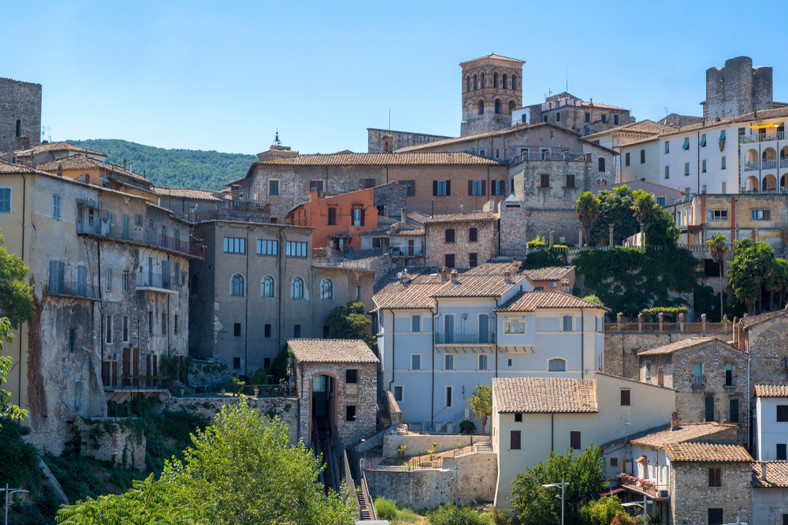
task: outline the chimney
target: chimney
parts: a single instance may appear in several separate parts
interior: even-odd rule
[[[761,462],[761,478],[764,480],[768,479],[767,478],[767,463],[765,462]]]
[[[400,280],[403,285],[408,284],[410,281],[410,277],[406,268],[400,274]]]
[[[124,159],[123,162],[123,168],[124,170],[127,169],[127,159]]]
[[[19,137],[19,145],[20,149],[25,150],[31,149],[30,148],[30,140],[29,136],[23,135]]]
[[[680,427],[680,422],[678,414],[678,412],[673,412],[671,415],[670,429],[671,431],[678,430]]]
[[[63,175],[63,170],[62,163],[60,163],[58,164],[57,175],[60,177],[64,176]]]
[[[449,279],[449,272],[448,268],[444,267],[445,268],[442,268],[439,274],[441,279],[441,282],[447,282]]]
[[[455,269],[453,269],[450,274],[451,280],[452,282],[456,284],[459,283],[458,277],[459,277],[458,271]]]

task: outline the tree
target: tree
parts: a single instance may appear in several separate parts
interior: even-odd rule
[[[618,497],[613,496],[611,497],[603,497],[598,500],[589,502],[580,509],[580,516],[583,524],[592,525],[610,525],[614,518],[621,515],[628,516],[626,511]]]
[[[0,388],[0,417],[6,417],[20,420],[27,416],[27,411],[11,403],[11,393]],[[11,338],[10,331],[10,323],[9,318],[0,318],[0,351],[2,348],[2,342],[10,342]],[[0,356],[0,384],[5,383],[7,374],[10,369],[12,363],[11,358],[4,356]]]
[[[706,241],[709,253],[713,261],[719,265],[720,305],[720,319],[722,319],[724,313],[723,294],[723,288],[724,258],[729,249],[726,237],[721,233],[717,233]]]
[[[186,448],[183,462],[174,458],[166,464],[164,471],[157,481],[152,475],[143,481],[136,482],[133,489],[125,494],[102,496],[95,500],[90,498],[71,506],[62,507],[57,517],[59,523],[102,524],[186,523],[209,524],[352,524],[354,508],[350,500],[332,491],[325,493],[317,478],[321,470],[320,462],[302,442],[291,447],[287,427],[277,419],[271,419],[243,403],[222,408],[214,425],[192,435],[192,446]]]
[[[468,403],[475,416],[481,419],[481,434],[484,435],[486,423],[488,418],[492,413],[492,388],[490,384],[477,384],[474,391],[473,395],[469,398]]]
[[[755,305],[760,301],[762,288],[764,286],[768,271],[774,259],[774,252],[772,248],[763,242],[755,243],[751,240],[746,238],[735,242],[735,254],[729,270],[729,284],[736,297],[747,305],[748,314],[753,315],[756,311]]]
[[[600,306],[604,306],[604,305],[601,300],[597,296],[592,294],[593,295],[588,295],[584,297],[583,298],[584,301],[593,302],[591,303],[597,304]]]
[[[601,450],[595,445],[590,445],[577,457],[570,449],[566,454],[558,454],[551,452],[548,459],[532,468],[526,468],[525,473],[518,475],[513,483],[511,503],[522,525],[560,524],[561,501],[555,498],[555,490],[541,485],[559,482],[563,479],[570,483],[565,489],[566,523],[579,523],[579,514],[581,507],[590,501],[598,499],[599,492],[603,490],[607,484],[604,474]]]
[[[613,225],[614,245],[620,245],[623,240],[639,231],[639,225],[632,212],[631,207],[633,203],[633,192],[627,185],[621,185],[610,191],[604,190],[599,192],[597,196],[600,201],[600,213],[590,233],[593,244],[602,245],[608,244],[609,226]],[[592,245],[592,241],[587,244]]]
[[[645,220],[644,227],[644,242],[646,246],[657,246],[661,247],[665,250],[669,250],[677,247],[677,239],[679,234],[679,230],[676,226],[672,215],[662,208],[658,208]]]
[[[585,236],[586,244],[591,245],[590,240],[591,230],[595,221],[599,217],[601,202],[599,198],[587,191],[580,194],[573,206],[577,215]]]
[[[785,306],[783,301],[785,292],[788,291],[788,260],[781,258],[774,258],[766,271],[764,287],[770,292],[770,297],[769,308],[774,310],[774,294],[780,294],[780,308]]]
[[[653,195],[642,190],[635,190],[632,194],[632,204],[630,207],[634,217],[638,222],[640,226],[640,230],[643,231],[646,221],[655,214],[658,208]]]
[[[12,328],[17,328],[21,322],[29,322],[32,318],[32,291],[26,281],[29,270],[24,264],[23,260],[15,254],[9,254],[3,244],[3,237],[0,233],[0,317],[5,317],[9,319]]]

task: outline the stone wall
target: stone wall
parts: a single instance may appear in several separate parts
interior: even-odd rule
[[[455,449],[473,444],[475,437],[475,442],[484,441],[489,441],[489,437],[483,437],[461,434],[453,434],[449,435],[443,434],[398,434],[385,434],[383,438],[383,457],[392,457],[396,456],[398,447],[402,445],[406,445],[405,456],[416,456],[425,454],[427,449],[432,448],[433,443],[437,443],[435,450],[436,453]]]
[[[446,139],[450,137],[417,133],[368,128],[368,149],[367,153],[389,153],[408,146]]]
[[[481,265],[497,254],[496,220],[486,220],[474,221],[440,222],[434,223],[428,220],[425,226],[426,260],[427,265],[441,267],[446,265],[445,258],[446,254],[454,254],[454,267],[461,268],[470,268],[470,254],[475,253],[477,257],[477,265]],[[454,242],[446,242],[446,229],[454,229]],[[469,239],[469,228],[477,228],[477,240],[472,242]]]
[[[708,508],[723,508],[723,523],[751,522],[751,514],[752,472],[749,462],[720,464],[694,462],[684,463],[672,462],[670,472],[671,492],[670,496],[672,519],[674,524],[701,524],[708,523]],[[717,467],[722,468],[721,487],[708,487],[709,467]]]
[[[72,439],[76,438],[78,433],[81,443],[80,452],[82,456],[90,457],[103,461],[108,461],[125,468],[131,467],[141,471],[146,468],[146,438],[141,432],[136,435],[132,429],[116,423],[114,419],[103,419],[87,421],[76,419],[69,427]]]
[[[526,243],[530,240],[529,238],[527,213],[523,202],[516,200],[506,200],[499,203],[497,210],[500,218],[499,223],[499,234],[500,238],[499,242],[501,251],[511,250],[524,253]]]
[[[8,152],[20,149],[19,136],[28,136],[31,146],[40,144],[41,132],[42,89],[41,84],[29,83],[0,77],[0,153]],[[19,130],[17,130],[17,121],[19,121]]]
[[[706,99],[704,109],[704,116],[707,121],[712,121],[722,118],[730,117],[759,110],[771,109],[773,105],[773,94],[772,67],[753,67],[751,57],[740,56],[726,60],[724,67],[720,68],[713,67],[706,70]]]
[[[777,315],[776,317],[752,326],[746,330],[746,341],[745,348],[752,353],[751,372],[751,384],[785,382],[788,378],[788,373],[785,368],[785,364],[788,357],[788,315]]]
[[[400,506],[420,510],[435,507],[442,503],[471,504],[474,500],[478,502],[489,502],[493,500],[497,477],[496,455],[491,452],[476,452],[453,458],[444,459],[444,469],[424,469],[404,470],[400,467],[387,468],[378,466],[364,470],[372,497],[382,496],[393,500]]]

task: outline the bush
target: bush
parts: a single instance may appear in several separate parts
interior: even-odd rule
[[[382,497],[377,497],[374,501],[375,512],[376,512],[378,519],[391,521],[397,517],[397,507],[395,501]]]
[[[486,525],[491,523],[491,516],[481,514],[469,507],[461,507],[442,504],[436,509],[428,514],[428,520],[431,525]]]
[[[472,434],[476,431],[476,426],[474,422],[466,419],[460,422],[459,427],[462,433],[467,434]]]
[[[616,516],[622,515],[627,516],[627,512],[617,497],[603,497],[598,500],[589,502],[580,509],[580,516],[583,522],[588,525],[609,525]]]
[[[263,368],[259,368],[252,376],[250,379],[250,384],[257,385],[264,385],[268,384],[267,371]]]

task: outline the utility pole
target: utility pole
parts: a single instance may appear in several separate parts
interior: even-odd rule
[[[561,499],[561,525],[564,525],[564,506],[565,486],[569,486],[569,482],[565,482],[564,478],[562,478],[561,482],[557,483],[543,484],[542,486],[547,488],[554,487],[561,487],[561,495],[556,497]]]
[[[8,523],[9,496],[9,493],[23,492],[26,493],[30,491],[17,488],[10,489],[7,482],[4,489],[0,489],[5,491],[5,519],[4,523],[7,525]]]

